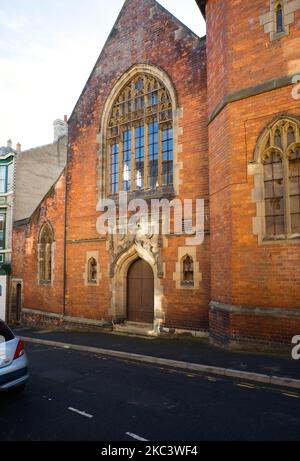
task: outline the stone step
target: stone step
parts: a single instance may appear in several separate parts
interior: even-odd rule
[[[145,323],[129,321],[125,321],[124,324],[125,325],[131,327],[143,328],[148,329],[153,329],[153,323]]]
[[[128,322],[126,321],[125,323],[119,324],[114,325],[114,331],[122,333],[131,334],[142,336],[156,336],[156,335],[153,330],[153,324],[143,323],[132,322]]]

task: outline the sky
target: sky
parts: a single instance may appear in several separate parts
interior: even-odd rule
[[[5,145],[10,137],[13,142],[13,148],[20,141],[23,150],[53,142],[53,121],[66,115],[70,116],[125,0],[9,0],[0,0],[0,146]],[[195,0],[163,0],[159,2],[198,35],[205,36],[205,23],[197,6]]]

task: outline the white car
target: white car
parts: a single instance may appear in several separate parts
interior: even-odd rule
[[[15,336],[8,326],[0,319],[0,391],[3,391],[12,389],[21,390],[24,388],[25,384],[29,377],[28,368],[28,361],[25,352],[23,342]]]

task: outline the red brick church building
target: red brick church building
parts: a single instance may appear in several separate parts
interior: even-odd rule
[[[66,168],[29,218],[15,224],[14,232],[12,285],[16,279],[22,284],[22,319],[24,323],[67,327],[110,328],[166,334],[190,332],[196,335],[208,336],[217,345],[234,348],[267,348],[290,344],[293,336],[300,333],[300,93],[297,86],[297,74],[300,82],[300,0],[208,0],[196,1],[207,22],[207,37],[199,38],[154,0],[126,0],[119,16],[69,120],[69,136]],[[110,198],[116,202],[121,191],[127,191],[129,198],[205,199],[204,223],[205,237],[201,245],[188,244],[188,235],[172,232],[167,235],[99,235],[96,228],[98,200]]]

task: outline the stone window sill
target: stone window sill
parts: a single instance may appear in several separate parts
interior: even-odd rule
[[[294,243],[300,244],[300,234],[293,234],[291,235],[281,235],[270,237],[265,237],[262,239],[262,243],[265,244],[296,244]]]
[[[181,282],[181,287],[184,288],[194,288],[194,282]]]
[[[164,198],[173,199],[175,196],[174,186],[163,186],[158,188],[152,189],[145,189],[133,191],[129,191],[127,194],[128,200],[129,201],[136,199],[143,199],[147,201],[154,199],[160,199]],[[118,194],[108,195],[107,198],[112,199],[117,204],[119,200],[119,192]]]
[[[286,31],[282,31],[284,32],[277,33],[273,33],[272,38],[273,41],[278,40],[279,40],[284,37],[288,35],[288,32]]]

